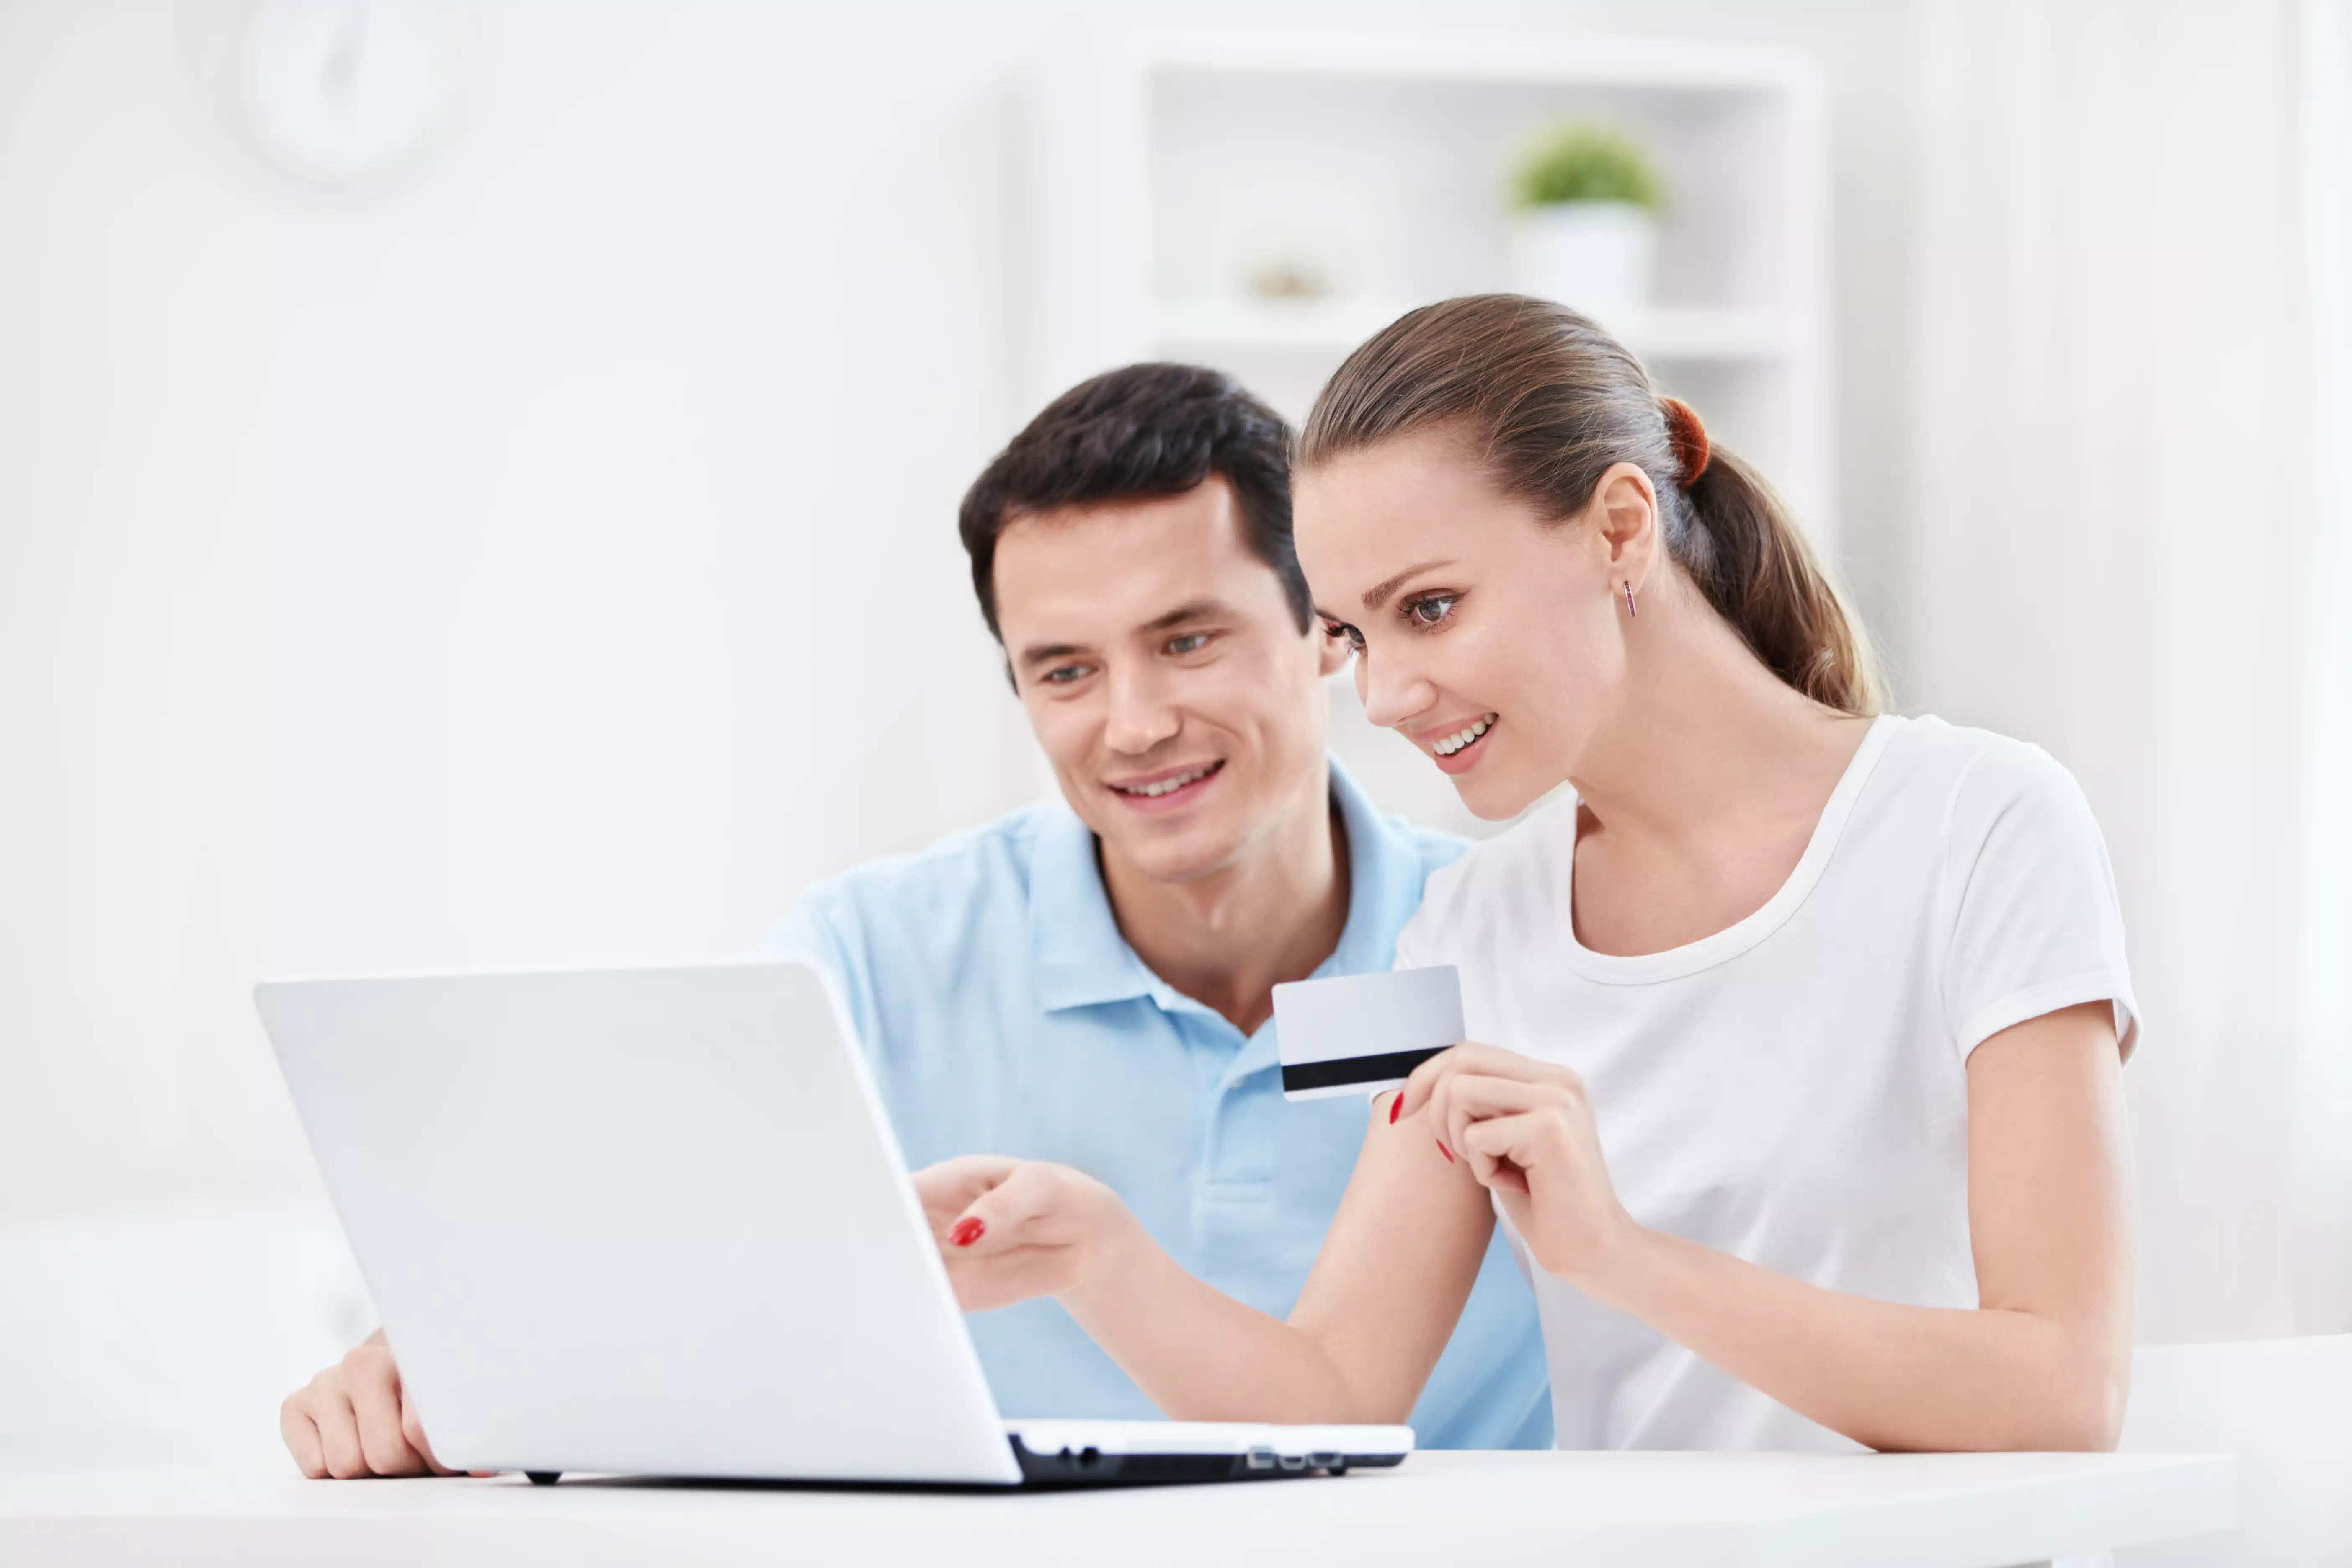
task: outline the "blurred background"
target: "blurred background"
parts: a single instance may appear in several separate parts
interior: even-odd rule
[[[2147,1026],[2128,1075],[2143,1187],[2142,1337],[2168,1341],[2352,1330],[2352,9],[2342,0],[1505,0],[792,6],[740,0],[0,0],[0,1470],[275,1451],[277,1400],[373,1323],[248,1001],[264,974],[703,958],[748,952],[809,880],[997,814],[1051,788],[974,607],[951,521],[962,487],[1046,396],[1089,372],[1142,356],[1228,367],[1296,418],[1347,347],[1413,302],[1492,287],[1547,292],[1595,311],[1794,500],[1885,645],[1899,706],[2035,740],[2080,777],[2109,837]],[[1441,776],[1363,721],[1339,682],[1336,744],[1391,808],[1468,828]]]

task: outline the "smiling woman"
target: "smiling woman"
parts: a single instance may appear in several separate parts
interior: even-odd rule
[[[2112,1446],[2121,1420],[2131,1341],[2130,1169],[2119,1078],[2137,1026],[2105,848],[2073,780],[2033,747],[1931,720],[1880,716],[1864,640],[1771,493],[1591,321],[1542,300],[1487,295],[1412,311],[1349,357],[1310,415],[1296,479],[1295,540],[1332,647],[1352,647],[1366,712],[1422,748],[1479,816],[1504,818],[1569,788],[1433,879],[1398,944],[1399,965],[1454,964],[1473,1040],[1424,1062],[1370,1129],[1340,1215],[1286,1323],[1248,1310],[1187,1278],[1109,1195],[1074,1171],[1014,1164],[965,1214],[982,1223],[950,1261],[959,1283],[991,1300],[1051,1246],[1055,1293],[1170,1415],[1211,1418],[1387,1420],[1409,1407],[1447,1338],[1498,1214],[1542,1307],[1560,1443],[1583,1447],[2066,1448]]]

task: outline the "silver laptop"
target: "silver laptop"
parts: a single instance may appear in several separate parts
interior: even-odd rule
[[[264,983],[255,999],[436,1456],[458,1469],[520,1470],[546,1482],[565,1472],[865,1482],[1086,1484],[1282,1477],[1398,1464],[1413,1446],[1410,1428],[1000,1419],[892,1132],[839,1004],[817,972],[795,963]]]

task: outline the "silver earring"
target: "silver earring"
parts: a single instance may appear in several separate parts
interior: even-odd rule
[[[1638,616],[1638,612],[1633,593],[1629,580],[1622,583],[1630,616]]]

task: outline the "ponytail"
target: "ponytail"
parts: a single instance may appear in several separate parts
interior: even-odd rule
[[[1666,552],[1762,663],[1789,686],[1832,709],[1860,716],[1877,712],[1882,698],[1867,638],[1785,507],[1751,467],[1709,440],[1687,407],[1659,396],[1639,360],[1589,319],[1559,305],[1519,295],[1463,297],[1409,311],[1350,354],[1318,397],[1300,437],[1299,468],[1441,423],[1459,422],[1473,432],[1486,465],[1502,487],[1560,520],[1582,512],[1609,467],[1629,461],[1643,468],[1656,492]]]
[[[1751,467],[1717,445],[1703,470],[1680,493],[1696,526],[1692,550],[1672,552],[1712,606],[1737,631],[1752,652],[1781,680],[1817,702],[1852,715],[1874,715],[1883,700],[1867,638],[1779,497]]]

